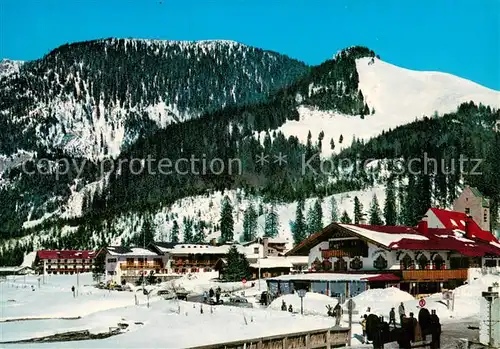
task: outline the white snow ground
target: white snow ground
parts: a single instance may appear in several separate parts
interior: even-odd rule
[[[298,331],[310,330],[332,326],[333,319],[326,317],[326,304],[335,305],[336,300],[323,295],[307,294],[304,302],[305,316],[281,311],[274,303],[281,305],[281,298],[277,299],[268,309],[250,309],[225,306],[211,307],[203,306],[203,314],[200,313],[200,304],[164,300],[154,295],[150,300],[150,307],[146,307],[146,298],[138,291],[139,305],[134,305],[134,293],[100,290],[87,286],[91,281],[91,274],[81,274],[79,296],[73,299],[70,288],[76,281],[76,276],[50,276],[39,290],[36,276],[17,277],[14,281],[11,277],[1,283],[2,320],[27,317],[65,317],[82,316],[75,320],[43,320],[2,322],[1,327],[1,341],[18,340],[68,331],[89,329],[92,333],[106,332],[120,322],[130,324],[125,333],[102,340],[37,344],[18,344],[2,345],[6,348],[151,348],[184,348],[192,346]],[[443,323],[448,323],[472,317],[479,319],[479,300],[483,291],[494,282],[500,282],[500,276],[483,276],[455,290],[455,311],[448,311],[437,294],[427,298],[427,308],[436,309]],[[404,302],[407,312],[413,311],[418,314],[417,300],[408,294],[394,288],[369,290],[353,298],[359,313],[354,316],[353,333],[353,345],[359,344],[360,327],[359,320],[368,306],[372,312],[387,317],[391,307],[397,307],[400,302]],[[178,280],[188,290],[198,291],[212,285],[207,276],[203,278]],[[287,295],[282,298],[294,307],[294,311],[300,311],[300,298],[296,295]],[[246,290],[247,295],[257,292],[256,287]],[[347,325],[347,315],[343,315],[343,325]],[[195,328],[196,335],[185,335],[193,332]],[[35,291],[31,291],[31,285],[35,286]],[[236,285],[228,285],[227,289]]]

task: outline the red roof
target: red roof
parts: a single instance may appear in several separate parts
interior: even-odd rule
[[[91,251],[85,250],[81,251],[77,250],[41,250],[37,252],[37,258],[42,259],[90,259],[95,257],[95,251]]]
[[[437,208],[431,208],[430,210],[432,211],[444,226],[446,229],[467,231],[475,237],[479,239],[484,240],[488,242],[498,242],[491,232],[482,230],[476,222],[472,219],[468,218],[466,214],[462,212],[451,211]]]
[[[389,273],[384,273],[386,274],[382,274],[374,276],[367,277],[362,280],[366,280],[370,282],[377,282],[396,281],[400,281],[400,278],[393,274]]]

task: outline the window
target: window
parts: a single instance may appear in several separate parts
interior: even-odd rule
[[[410,269],[413,265],[414,264],[412,258],[407,254],[406,254],[401,261],[401,269],[404,270]]]
[[[422,254],[418,259],[418,263],[419,269],[426,269],[428,265],[428,260],[426,256]]]
[[[126,258],[126,263],[129,264],[133,264],[134,262],[134,258]]]
[[[334,262],[334,271],[347,271],[347,262],[343,259],[345,258],[338,258],[336,262]]]
[[[468,208],[465,208],[465,214],[469,215],[470,213],[470,208],[466,207]]]
[[[363,263],[360,257],[356,257],[350,261],[349,267],[354,270],[357,270],[362,269],[363,265]]]
[[[483,215],[483,219],[484,223],[487,223],[488,221],[488,213],[486,209],[485,208]]]
[[[116,263],[117,261],[117,259],[115,258],[108,258],[107,261],[109,263]]]
[[[496,267],[497,265],[497,261],[494,259],[486,259],[484,265],[484,267]]]
[[[437,269],[443,269],[444,264],[444,260],[439,254],[434,257],[433,262],[436,270]]]
[[[386,269],[388,265],[387,260],[381,255],[379,255],[375,260],[373,264],[373,265],[376,269],[381,270]]]
[[[259,254],[259,247],[254,247],[254,254]]]

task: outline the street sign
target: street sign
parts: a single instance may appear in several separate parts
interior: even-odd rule
[[[443,300],[450,300],[452,299],[452,295],[453,295],[452,291],[447,291],[443,292]]]
[[[300,290],[297,290],[297,293],[301,300],[301,315],[303,315],[303,298],[304,298],[306,294],[306,290],[302,289],[298,289]]]
[[[425,307],[426,303],[425,299],[421,298],[423,299],[420,299],[419,303],[420,307],[423,307],[421,308]]]
[[[243,285],[244,283],[245,285],[247,281],[244,277],[242,280]]]
[[[347,303],[347,310],[348,308],[349,312],[352,312],[355,308],[356,304],[355,303],[352,299],[349,299]]]

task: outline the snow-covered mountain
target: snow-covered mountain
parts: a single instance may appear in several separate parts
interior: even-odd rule
[[[495,108],[500,108],[500,91],[492,90],[471,81],[450,74],[439,72],[415,71],[399,67],[376,58],[365,57],[356,60],[356,67],[359,78],[359,88],[362,92],[366,102],[373,114],[367,115],[362,118],[344,114],[334,111],[325,111],[314,107],[306,106],[299,107],[300,121],[289,120],[278,129],[287,136],[297,136],[305,145],[309,130],[314,141],[323,130],[325,141],[322,146],[322,154],[327,155],[332,153],[329,140],[333,139],[335,143],[335,152],[350,146],[353,138],[366,140],[376,136],[382,132],[411,122],[424,116],[431,117],[436,113],[440,115],[455,111],[460,104],[471,101]],[[343,142],[339,145],[339,139],[342,134]]]
[[[67,154],[91,158],[114,157],[141,136],[174,123],[185,121],[227,106],[238,106],[265,100],[270,93],[291,83],[307,71],[307,65],[286,56],[230,41],[202,41],[198,42],[122,39],[106,39],[64,45],[57,48],[39,60],[25,63],[21,71],[19,62],[3,61],[0,68],[0,109],[0,129],[10,131],[8,137],[0,145],[0,154],[8,156],[20,149],[50,153],[61,151]]]
[[[76,242],[82,247],[93,247],[104,241],[115,244],[142,231],[146,217],[152,220],[157,239],[169,239],[174,219],[180,226],[181,239],[184,221],[203,222],[206,238],[217,237],[223,191],[234,203],[235,239],[242,233],[243,212],[250,201],[258,205],[269,199],[276,200],[280,226],[280,237],[292,242],[290,224],[295,217],[297,193],[307,197],[306,211],[318,194],[347,192],[336,194],[339,210],[353,215],[353,197],[357,195],[367,210],[374,193],[383,205],[385,181],[373,175],[335,177],[305,176],[295,174],[297,163],[288,163],[287,168],[260,169],[256,162],[256,154],[283,150],[291,156],[314,150],[321,141],[323,157],[332,154],[331,139],[335,153],[350,146],[353,138],[365,140],[418,119],[455,111],[465,101],[489,106],[487,125],[498,116],[493,109],[500,108],[500,93],[445,73],[410,71],[382,61],[370,49],[355,47],[341,52],[335,58],[315,67],[308,67],[288,57],[227,41],[209,41],[196,43],[109,39],[62,46],[39,61],[26,63],[19,73],[0,80],[0,119],[0,158],[0,166],[12,164],[14,155],[27,154],[36,158],[37,151],[87,157],[116,156],[144,158],[152,153],[157,158],[177,159],[195,154],[213,158],[240,157],[247,167],[243,176],[161,176],[135,175],[125,168],[101,178],[85,172],[82,178],[39,176],[34,179],[12,170],[0,179],[0,228],[20,241],[64,247]],[[328,223],[329,197],[323,199],[324,224]],[[309,131],[312,135],[312,144],[307,145]],[[259,225],[264,226],[264,215],[260,215]],[[451,188],[461,179],[453,179]],[[444,144],[457,137],[448,137]],[[389,154],[376,159],[391,158]]]

